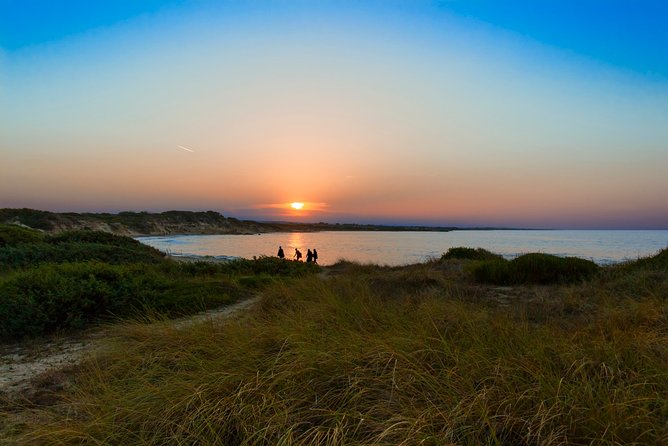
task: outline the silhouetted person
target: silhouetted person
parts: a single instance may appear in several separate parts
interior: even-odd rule
[[[278,252],[277,255],[280,259],[284,259],[285,255],[282,246],[279,246]]]
[[[313,263],[317,264],[318,254],[316,249],[314,247],[312,254],[313,259]]]
[[[295,249],[294,259],[295,257],[297,261],[301,261],[300,260],[302,256],[302,253],[296,248]]]
[[[308,249],[307,252],[306,262],[309,263],[311,263],[313,259],[313,257],[312,253],[310,249]]]

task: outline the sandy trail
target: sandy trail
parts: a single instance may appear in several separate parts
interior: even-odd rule
[[[31,380],[44,373],[51,372],[78,364],[84,357],[100,347],[106,336],[109,328],[100,328],[72,336],[56,337],[19,343],[0,344],[0,394],[10,395],[29,390]],[[237,303],[171,321],[175,327],[180,328],[210,319],[219,319],[229,317],[253,306],[260,298],[254,297]]]

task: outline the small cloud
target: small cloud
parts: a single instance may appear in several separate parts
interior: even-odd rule
[[[193,153],[196,151],[193,150],[188,148],[181,145],[177,145],[177,147],[183,150]]]

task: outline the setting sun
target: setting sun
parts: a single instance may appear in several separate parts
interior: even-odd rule
[[[296,210],[300,210],[304,207],[304,203],[302,202],[293,202],[289,205],[294,209]]]

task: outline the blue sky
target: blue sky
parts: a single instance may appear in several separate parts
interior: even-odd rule
[[[668,7],[663,2],[635,1],[297,1],[156,1],[70,1],[0,0],[0,207],[28,207],[58,211],[90,211],[212,209],[243,218],[451,225],[582,228],[668,228],[668,25]],[[307,203],[298,213],[286,205],[294,201]]]
[[[668,3],[663,1],[631,0],[616,0],[506,1],[488,1],[473,0],[445,2],[441,3],[444,9],[509,30],[556,47],[605,63],[665,79],[668,74]]]
[[[57,1],[31,0],[0,0],[0,47],[10,51],[27,46],[46,43],[97,28],[111,26],[122,21],[167,10],[194,9],[217,4],[218,8],[229,9],[289,6],[293,8],[327,9],[364,8],[371,14],[385,11],[389,5],[401,13],[401,8],[428,13],[439,10],[485,23],[588,58],[643,74],[666,79],[668,73],[668,2],[655,0],[564,0],[558,1],[494,0],[392,1],[340,1],[336,2],[314,1],[290,2],[282,1],[232,2],[160,0],[61,0]]]

